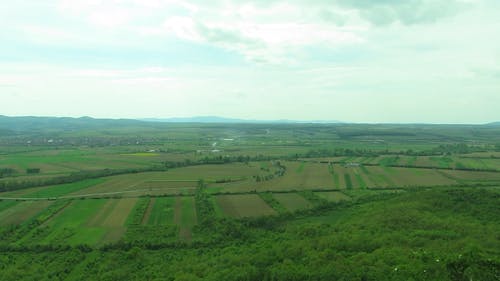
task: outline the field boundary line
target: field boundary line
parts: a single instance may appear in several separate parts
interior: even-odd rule
[[[415,169],[438,170],[445,170],[458,171],[481,172],[485,172],[500,173],[500,170],[496,169],[479,169],[459,168],[445,167],[423,166],[419,166],[397,165],[382,165],[378,163],[361,163],[361,166],[379,166],[383,167],[404,168]],[[340,161],[313,160],[289,160],[295,162],[305,162],[321,164],[340,164],[338,165],[346,164],[346,162]]]
[[[156,201],[156,198],[152,197],[154,198],[149,198],[148,203],[148,205],[145,212],[144,212],[142,217],[141,220],[140,225],[147,225],[151,215],[152,210]]]
[[[176,187],[174,188],[153,188],[133,190],[123,191],[110,192],[98,193],[87,194],[77,195],[72,195],[56,197],[0,197],[0,200],[8,200],[25,201],[48,200],[76,199],[97,196],[116,195],[121,194],[134,193],[148,191],[159,191],[167,189],[176,189],[195,190],[197,187]]]

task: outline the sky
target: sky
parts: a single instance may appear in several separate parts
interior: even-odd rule
[[[486,123],[500,120],[500,0],[305,0],[278,1],[270,0],[237,1],[167,0],[0,0],[0,115],[17,116],[90,116],[98,118],[160,118],[216,115],[226,117],[263,120],[289,119],[296,120],[335,120],[364,123]]]

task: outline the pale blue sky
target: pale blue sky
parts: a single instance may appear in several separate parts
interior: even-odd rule
[[[227,1],[175,0],[28,0],[6,1],[2,3],[0,14],[0,115],[85,116],[113,118],[170,117],[210,115],[254,119],[335,120],[355,122],[483,123],[500,120],[500,0],[418,0],[382,1],[360,0]]]

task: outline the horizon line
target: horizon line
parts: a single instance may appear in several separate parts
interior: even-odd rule
[[[231,117],[226,117],[215,115],[202,115],[183,117],[176,116],[172,117],[98,117],[86,115],[78,116],[37,115],[4,115],[0,114],[0,117],[15,118],[61,118],[78,119],[89,118],[95,120],[127,120],[154,123],[202,123],[237,124],[241,121],[240,123],[255,124],[267,123],[282,124],[343,124],[347,125],[351,124],[356,125],[490,125],[500,123],[500,121],[494,121],[483,123],[467,123],[425,122],[358,122],[334,120],[324,120],[312,119],[308,120],[286,119],[251,119]],[[208,118],[221,119],[218,121],[180,121],[178,120],[200,119],[204,118]]]

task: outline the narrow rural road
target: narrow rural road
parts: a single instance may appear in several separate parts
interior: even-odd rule
[[[159,191],[167,189],[173,189],[171,188],[149,188],[147,189],[140,189],[124,191],[109,192],[101,193],[94,193],[78,195],[71,195],[55,197],[0,197],[0,200],[6,200],[25,201],[48,200],[72,199],[85,198],[87,197],[117,195],[122,194],[135,193],[147,191]],[[195,187],[177,187],[174,189],[195,189]]]

